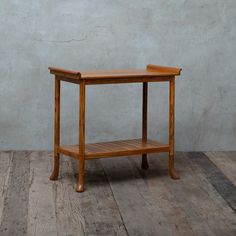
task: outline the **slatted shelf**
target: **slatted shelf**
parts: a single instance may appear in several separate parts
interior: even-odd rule
[[[151,140],[144,141],[141,139],[134,139],[130,140],[123,140],[108,142],[95,143],[87,144],[85,146],[85,159],[93,159],[105,157],[123,156],[130,155],[135,155],[144,153],[167,152],[169,151],[169,145],[167,144],[163,144],[159,142]],[[59,151],[62,154],[70,156],[75,158],[78,159],[79,155],[79,146],[77,143],[76,145],[60,146]]]

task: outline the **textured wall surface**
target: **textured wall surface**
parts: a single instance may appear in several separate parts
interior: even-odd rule
[[[176,82],[176,150],[236,150],[236,0],[187,0],[146,0],[119,0],[115,1],[107,0],[67,0],[25,1],[13,0],[1,0],[0,5],[0,149],[52,149],[53,140],[54,90],[53,80],[46,69],[50,65],[79,70],[96,69],[116,69],[144,67],[148,63],[177,66],[183,67],[183,72]],[[87,141],[94,141],[138,137],[141,133],[141,85],[112,85],[92,87],[87,88],[86,113],[87,122],[86,131]],[[149,137],[167,141],[168,93],[168,84],[149,84]],[[62,83],[62,117],[61,127],[63,143],[76,142],[78,126],[78,86]]]

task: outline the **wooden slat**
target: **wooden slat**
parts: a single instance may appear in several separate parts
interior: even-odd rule
[[[109,142],[96,143],[90,144],[86,144],[85,147],[85,158],[87,159],[91,159],[105,157],[109,157],[120,156],[140,154],[144,153],[163,152],[167,152],[169,151],[169,147],[167,144],[163,144],[156,141],[148,140],[145,142],[142,141],[142,139],[135,139],[131,140],[124,140]],[[79,152],[79,146],[77,145],[71,145],[69,146],[62,146],[59,148],[59,152],[63,154],[71,156],[75,158],[78,158]]]

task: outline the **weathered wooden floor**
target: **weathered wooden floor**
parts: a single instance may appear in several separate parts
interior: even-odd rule
[[[40,236],[61,235],[102,235],[106,236],[113,235],[159,235],[163,236],[174,235],[186,236],[197,235],[217,235],[221,236],[236,235],[236,152],[198,153],[176,153],[176,166],[181,176],[181,180],[175,181],[168,176],[167,165],[167,155],[149,155],[150,169],[145,171],[140,169],[140,158],[118,158],[86,161],[86,191],[81,194],[75,192],[75,185],[77,169],[76,162],[66,157],[62,157],[62,165],[60,179],[55,182],[49,181],[52,159],[47,152],[0,152],[0,236],[11,235],[17,236],[26,235],[36,235]]]

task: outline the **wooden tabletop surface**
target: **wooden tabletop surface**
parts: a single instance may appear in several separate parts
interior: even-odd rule
[[[86,80],[95,79],[99,79],[130,78],[134,78],[143,77],[147,78],[154,77],[164,77],[180,75],[181,69],[181,68],[152,65],[148,64],[150,65],[147,65],[146,69],[138,69],[116,70],[100,70],[88,71],[66,70],[61,68],[53,67],[49,67],[50,73],[59,76],[70,78],[84,79]]]
[[[177,74],[173,72],[163,71],[148,71],[144,69],[130,69],[128,70],[106,70],[88,71],[81,71],[81,78],[87,79],[100,78],[108,78],[133,77],[146,77],[165,76],[175,75]]]

